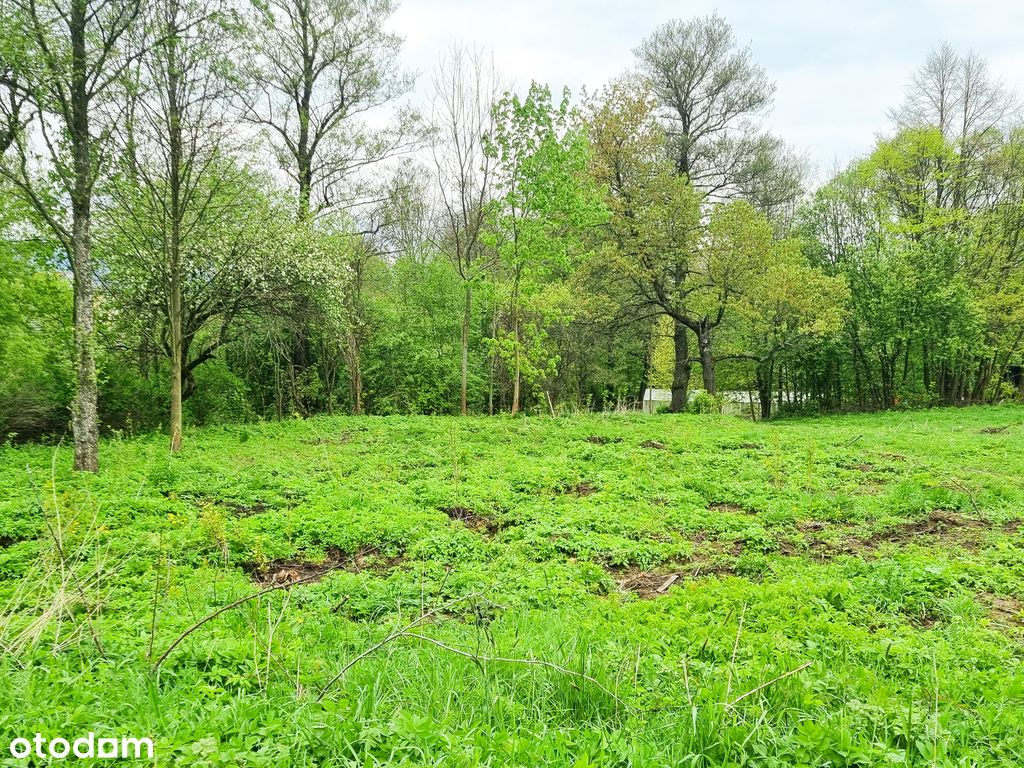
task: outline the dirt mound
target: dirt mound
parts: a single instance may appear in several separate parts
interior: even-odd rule
[[[329,548],[323,561],[310,561],[295,559],[287,559],[277,560],[262,564],[256,563],[246,563],[241,566],[254,582],[263,586],[276,586],[284,584],[307,583],[315,583],[333,571],[344,570],[353,573],[367,571],[383,575],[398,567],[404,558],[400,555],[389,557],[381,556],[376,549],[366,549],[353,554],[345,553],[336,548]]]
[[[931,512],[928,517],[922,520],[905,523],[876,533],[864,541],[865,546],[872,547],[887,543],[904,544],[924,537],[930,542],[946,544],[977,545],[978,541],[977,532],[987,529],[989,525],[984,521],[966,518],[954,512],[939,509]]]
[[[610,437],[593,435],[584,438],[585,442],[601,445],[604,445],[612,443],[622,443],[624,438],[618,437],[612,438]]]

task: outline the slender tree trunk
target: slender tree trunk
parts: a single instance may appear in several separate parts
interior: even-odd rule
[[[497,359],[497,355],[493,348],[489,360],[488,400],[488,415],[493,417],[494,413],[495,374]],[[492,313],[491,324],[491,339],[497,339],[498,313],[497,305]]]
[[[648,345],[645,349],[642,361],[642,371],[639,384],[638,402],[640,411],[644,412],[644,400],[652,362],[652,356],[651,345]]]
[[[468,388],[468,365],[469,333],[472,310],[472,287],[470,282],[466,281],[465,288],[465,303],[461,334],[461,380],[460,403],[460,412],[463,416],[468,414],[467,392]]]
[[[170,382],[170,449],[173,454],[181,450],[183,427],[182,387],[183,371],[182,338],[182,307],[180,269],[177,258],[173,258],[171,266],[170,307],[170,355],[171,359]]]
[[[357,333],[353,330],[349,330],[346,334],[346,362],[349,373],[350,394],[352,401],[352,415],[362,415],[363,410],[362,399],[361,356],[360,341]]]
[[[512,399],[511,414],[515,415],[519,412],[520,408],[521,376],[521,354],[519,344],[519,339],[518,314],[514,312],[513,327],[513,335],[515,346],[513,381],[513,394]]]
[[[95,356],[96,338],[94,320],[89,201],[74,206],[73,217],[73,248],[72,259],[74,278],[74,339],[76,390],[72,411],[72,425],[75,447],[74,470],[94,472],[98,471],[98,422],[97,403],[98,389]]]
[[[72,197],[72,268],[74,280],[74,337],[76,392],[72,410],[72,426],[75,445],[74,469],[82,471],[98,472],[98,421],[97,402],[98,390],[95,357],[96,338],[94,321],[93,274],[91,255],[91,204],[93,164],[89,119],[89,85],[87,81],[86,31],[88,3],[84,0],[76,0],[71,4],[69,29],[71,39],[72,69],[70,142],[72,146],[74,170],[74,187]]]
[[[757,367],[756,380],[756,384],[760,405],[761,420],[766,420],[770,418],[772,405],[772,388],[773,366],[771,363],[759,363]]]
[[[171,362],[170,383],[170,451],[177,454],[181,448],[183,429],[182,396],[183,358],[183,324],[181,250],[181,226],[183,218],[181,194],[182,170],[182,139],[181,112],[178,95],[179,76],[175,38],[177,30],[171,28],[167,45],[168,49],[167,113],[168,117],[170,209],[169,266],[169,313]],[[171,24],[177,26],[176,6],[172,6]]]
[[[671,393],[670,410],[675,413],[686,411],[688,403],[688,391],[691,372],[691,363],[689,357],[688,337],[689,329],[680,321],[673,317],[674,366]]]
[[[931,375],[930,352],[929,346],[926,342],[922,342],[922,369],[923,389],[926,394],[931,392],[932,386]]]

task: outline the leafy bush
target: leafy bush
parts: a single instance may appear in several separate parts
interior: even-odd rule
[[[713,414],[722,412],[723,404],[723,398],[719,395],[712,395],[704,391],[699,391],[691,399],[688,406],[688,412],[696,414]]]
[[[248,388],[243,380],[233,373],[222,359],[216,358],[195,368],[196,389],[194,393],[184,404],[186,415],[192,423],[199,425],[218,423],[244,422],[253,421],[255,416],[250,400]]]

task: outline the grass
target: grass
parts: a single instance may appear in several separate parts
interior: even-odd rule
[[[169,458],[162,435],[104,443],[99,476],[74,476],[69,450],[34,446],[1,449],[0,467],[0,736],[148,735],[155,739],[158,765],[219,766],[1019,766],[1024,760],[1024,409],[1002,407],[838,417],[756,424],[726,416],[592,416],[573,418],[337,418],[205,429],[192,435],[180,457]],[[272,590],[226,611],[184,637],[154,672],[154,664],[181,634],[212,612],[263,589]]]

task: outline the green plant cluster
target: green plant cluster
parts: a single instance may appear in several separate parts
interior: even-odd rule
[[[159,766],[1018,766],[1024,758],[1024,485],[1024,410],[1003,406],[751,423],[725,415],[596,415],[557,418],[337,417],[202,428],[177,456],[168,456],[162,435],[107,441],[99,475],[72,474],[70,449],[35,445],[0,448],[0,732],[71,737],[89,731],[154,737]],[[307,575],[311,578],[231,608],[186,636],[154,671],[156,659],[190,626],[235,600]],[[390,634],[424,617],[413,629],[387,643]],[[351,667],[319,698],[324,686],[349,663]]]

